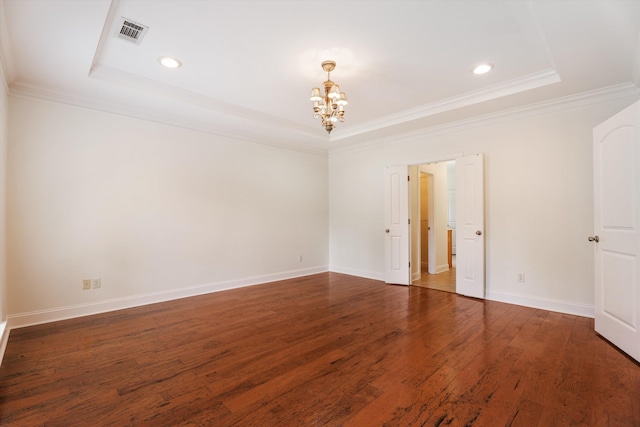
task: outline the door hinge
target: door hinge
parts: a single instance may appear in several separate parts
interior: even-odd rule
[[[409,268],[411,268],[411,262],[409,262]]]
[[[408,181],[410,181],[410,177],[408,174],[407,179],[408,177]]]
[[[411,222],[410,224],[410,219],[408,219],[408,223],[410,226]]]

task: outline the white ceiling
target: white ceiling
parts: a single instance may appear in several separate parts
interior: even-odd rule
[[[0,11],[0,56],[11,94],[37,96],[259,142],[315,151],[368,141],[528,105],[599,90],[637,93],[640,82],[640,1],[447,0],[441,1],[346,1],[89,0],[2,0]],[[329,136],[312,113],[309,91],[327,79],[319,64],[328,58],[338,64],[331,77],[349,97],[345,118]],[[150,27],[139,46],[116,37],[122,17]],[[183,66],[175,71],[160,67],[157,58],[168,54],[182,60]],[[472,67],[485,60],[496,65],[493,71],[481,77],[471,74]]]

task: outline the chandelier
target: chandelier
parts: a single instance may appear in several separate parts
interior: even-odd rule
[[[327,81],[324,82],[324,87],[325,93],[322,95],[319,88],[313,88],[310,99],[313,103],[314,118],[322,117],[322,125],[329,134],[332,131],[337,121],[344,122],[344,107],[347,103],[345,92],[340,92],[339,86],[330,80],[330,72],[334,70],[337,64],[334,61],[326,60],[321,65],[323,70],[327,72],[328,76]]]

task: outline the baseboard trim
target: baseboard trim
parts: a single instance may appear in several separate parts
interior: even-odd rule
[[[336,266],[330,266],[329,271],[344,274],[366,278],[375,280],[384,281],[384,273],[380,272],[375,272],[344,267]]]
[[[574,315],[591,318],[595,317],[595,309],[593,305],[582,304],[559,300],[527,296],[516,295],[497,292],[487,291],[485,299],[489,300],[508,303],[523,306]]]
[[[0,364],[1,366],[2,362],[7,345],[8,341],[9,334],[9,330],[7,327],[7,323],[8,322],[4,321],[0,323]]]
[[[441,273],[447,271],[449,271],[449,265],[447,264],[442,264],[436,267],[436,274]]]
[[[497,292],[487,291],[485,298],[488,300],[518,305],[533,308],[540,309],[591,318],[595,317],[595,309],[593,305],[583,304],[559,300],[510,294]],[[384,273],[371,272],[343,267],[331,266],[329,271],[340,273],[376,280],[384,281]]]
[[[256,276],[233,280],[217,282],[162,292],[145,294],[113,299],[95,303],[63,307],[52,309],[9,315],[6,321],[0,323],[0,364],[1,366],[11,330],[13,329],[124,309],[233,289],[311,275],[329,271],[361,277],[375,280],[384,281],[384,273],[335,266],[322,266],[288,271],[273,274]],[[593,318],[595,314],[595,309],[593,305],[581,304],[558,300],[487,291],[485,299],[490,300],[585,317]]]
[[[329,271],[327,266],[320,266],[265,275],[255,276],[233,280],[210,283],[196,286],[160,292],[144,294],[112,299],[93,303],[62,307],[51,309],[9,315],[7,319],[7,325],[8,332],[13,329],[58,321],[130,308],[222,291],[249,286],[310,275]]]

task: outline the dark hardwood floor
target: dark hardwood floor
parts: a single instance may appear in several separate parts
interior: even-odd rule
[[[388,286],[380,282],[333,273],[322,274],[93,316],[13,330],[0,373],[0,424],[15,426],[505,426],[640,426],[640,367],[594,333],[592,319],[499,303],[465,298],[455,294],[416,287]]]

